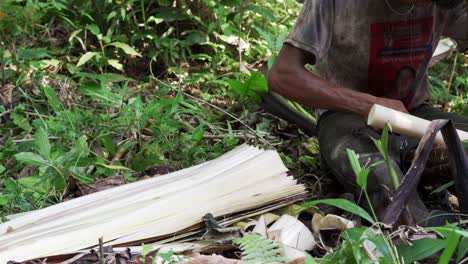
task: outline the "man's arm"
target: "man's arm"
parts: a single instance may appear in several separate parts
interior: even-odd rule
[[[364,93],[341,87],[329,82],[310,72],[304,67],[306,63],[315,64],[315,58],[311,53],[307,52],[286,43],[280,52],[275,64],[269,74],[268,81],[270,88],[274,91],[284,96],[309,106],[316,108],[330,110],[340,112],[352,112],[360,115],[366,118],[373,104],[380,104],[402,112],[408,112],[401,101],[377,97]]]

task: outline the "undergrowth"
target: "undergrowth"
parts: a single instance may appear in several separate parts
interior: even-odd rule
[[[0,5],[0,160],[0,216],[43,208],[74,196],[73,188],[80,183],[89,183],[119,174],[129,182],[136,180],[145,169],[164,165],[178,170],[217,157],[241,143],[248,142],[279,150],[288,167],[301,172],[318,166],[317,143],[260,110],[256,93],[267,89],[264,75],[271,66],[299,12],[300,4],[294,0],[196,0],[192,1],[80,0],[1,0]],[[466,54],[457,53],[431,69],[432,93],[437,104],[446,109],[467,114],[468,71]],[[350,242],[337,251],[348,254],[356,249]],[[355,236],[367,234],[363,231]]]

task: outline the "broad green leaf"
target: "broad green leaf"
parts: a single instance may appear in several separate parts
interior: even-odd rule
[[[53,88],[49,86],[45,86],[43,90],[49,104],[51,106],[55,113],[57,113],[61,112],[63,108],[62,104]]]
[[[440,257],[438,264],[446,264],[450,263],[451,259],[454,254],[457,247],[458,243],[460,239],[460,235],[454,232],[452,232],[452,234],[448,237],[448,241],[447,245],[442,253],[442,254]]]
[[[89,84],[80,88],[79,89],[80,93],[91,97],[98,100],[107,102],[116,105],[120,105],[120,99],[117,95],[113,93],[107,88],[105,84]]]
[[[464,237],[463,237],[460,242],[457,254],[457,263],[461,262],[461,261],[468,253],[468,238]]]
[[[367,190],[367,186],[368,176],[370,172],[370,168],[366,168],[362,170],[361,170],[357,177],[356,183],[364,190]]]
[[[251,75],[247,82],[247,85],[248,89],[249,89],[256,92],[268,92],[268,86],[267,81],[264,75],[258,72],[251,72]]]
[[[123,50],[126,54],[140,57],[143,56],[139,53],[132,47],[127,44],[120,42],[113,42],[108,45],[113,46]]]
[[[192,133],[192,140],[194,140],[196,142],[200,142],[205,134],[205,130],[203,129],[205,125],[204,124],[200,124],[200,125],[196,127]]]
[[[95,52],[86,52],[79,60],[76,66],[77,67],[79,67],[83,65],[93,58],[95,56],[99,53]]]
[[[33,48],[29,49],[25,48],[20,48],[18,51],[18,58],[22,60],[26,60],[39,59],[45,58],[49,56],[48,51],[47,49],[43,48]]]
[[[35,176],[36,177],[27,177],[18,179],[18,183],[23,186],[35,191],[43,194],[47,193],[51,190],[50,186],[50,182],[49,180],[45,180],[43,177],[39,177]]]
[[[361,217],[361,218],[365,219],[374,225],[375,221],[375,220],[363,209],[354,203],[348,200],[342,199],[322,199],[324,200],[319,200],[307,203],[303,205],[303,206],[307,208],[312,207],[318,204],[325,204],[333,206],[341,209]]]
[[[197,44],[203,44],[208,42],[209,40],[209,38],[207,34],[199,30],[194,30],[190,32],[187,35],[185,41],[187,43],[185,44],[189,46]]]
[[[6,168],[2,165],[0,165],[0,173],[1,175],[4,171],[5,173]]]
[[[447,240],[427,238],[422,239],[418,240],[412,242],[412,246],[406,245],[402,245],[398,247],[398,251],[400,255],[405,259],[405,263],[413,263],[413,262],[425,259],[433,255],[441,250],[447,246]]]
[[[75,75],[75,77],[83,77],[101,81],[104,82],[117,82],[128,81],[129,79],[128,77],[121,75],[113,73],[95,74],[84,72],[80,72]]]
[[[35,145],[40,155],[48,160],[50,160],[51,148],[51,146],[46,131],[41,127],[39,127],[36,132],[35,135]]]
[[[97,37],[99,37],[101,34],[99,27],[95,24],[90,24],[86,26],[86,30],[87,28],[91,33]]]
[[[461,230],[454,226],[446,226],[444,227],[435,227],[427,228],[428,230],[432,230],[437,232],[446,233],[448,232],[449,233],[453,231],[454,232],[465,238],[468,238],[468,231],[464,230]]]
[[[87,157],[89,153],[89,148],[87,142],[87,137],[85,136],[81,136],[70,150],[66,153],[58,158],[57,157],[57,162],[62,163],[67,163],[71,162],[75,163],[79,158]]]
[[[112,59],[110,59],[107,61],[109,65],[116,69],[120,71],[123,71],[123,66],[118,60]]]
[[[246,96],[248,91],[248,89],[246,85],[241,82],[237,80],[231,79],[226,79],[228,80],[224,80],[228,83],[229,88],[237,93],[241,96]]]
[[[29,152],[22,152],[17,154],[16,153],[15,157],[18,162],[23,163],[27,165],[34,166],[47,166],[49,165],[48,161],[39,155],[35,153]]]

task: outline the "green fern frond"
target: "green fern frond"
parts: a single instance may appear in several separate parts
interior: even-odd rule
[[[242,251],[242,259],[244,263],[249,264],[265,264],[275,262],[283,263],[288,261],[280,255],[282,251],[278,244],[274,241],[264,238],[259,235],[250,234],[240,238],[234,240],[234,243],[239,246]]]

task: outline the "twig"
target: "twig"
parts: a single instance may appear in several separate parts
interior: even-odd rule
[[[100,238],[99,239],[99,262],[100,264],[104,264],[105,263],[104,258],[103,240],[103,237],[102,237]]]
[[[246,137],[250,139],[256,139],[256,137],[255,136],[245,135],[231,135],[233,136],[225,135],[204,135],[203,138],[208,139],[222,139],[226,137],[229,137],[237,139],[245,139]]]
[[[6,82],[5,77],[6,79],[5,72],[5,66],[4,53],[5,49],[4,44],[2,41],[0,44],[2,45],[1,54],[1,64],[2,80],[2,86],[3,88],[6,84]]]
[[[455,56],[452,68],[451,75],[449,81],[448,87],[447,88],[446,93],[447,99],[450,94],[453,83],[453,81],[456,69],[458,57],[458,53],[456,53]]]
[[[5,112],[1,113],[0,114],[0,118],[6,115],[11,113],[13,110],[11,109],[6,110]]]
[[[17,143],[30,142],[36,140],[33,138],[25,138],[23,139],[13,140],[12,143]],[[47,138],[50,140],[55,140],[62,139],[62,137],[58,137],[52,136]]]

